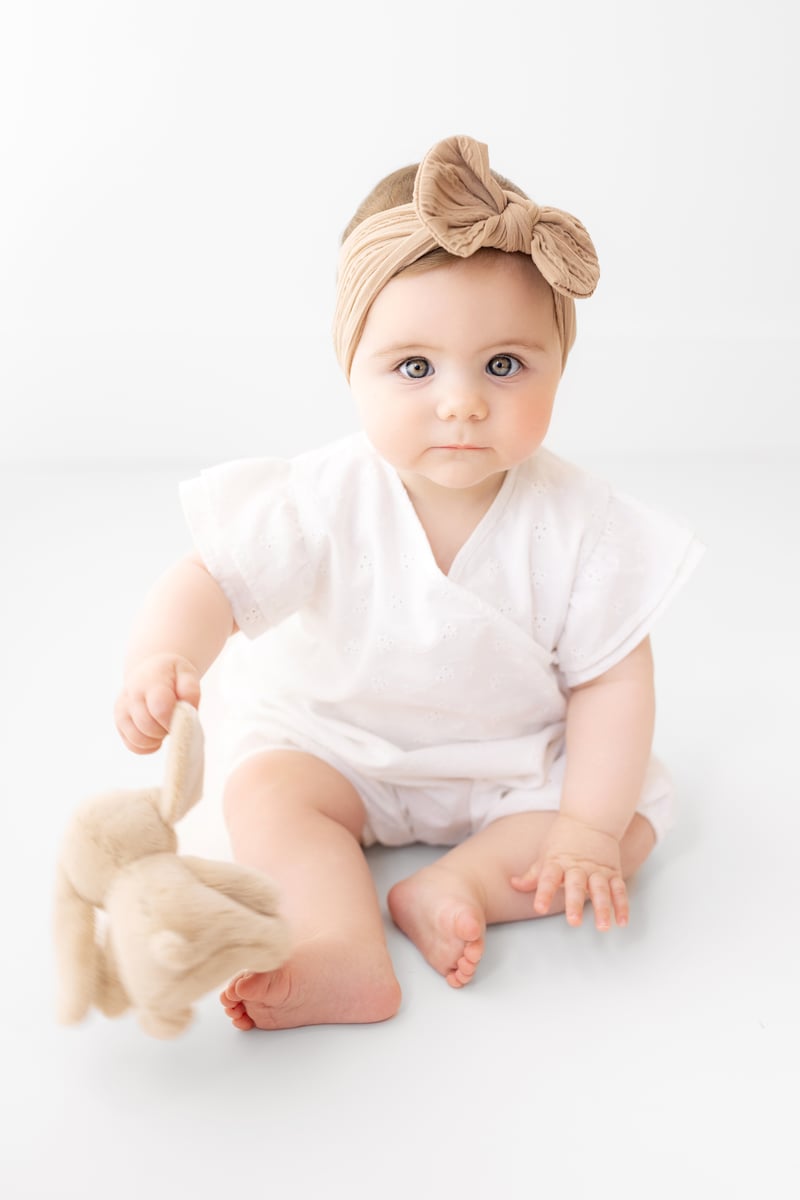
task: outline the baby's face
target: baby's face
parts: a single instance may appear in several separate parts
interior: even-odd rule
[[[507,469],[528,458],[539,447],[547,431],[563,365],[550,290],[531,262],[520,255],[487,252],[418,273],[404,273],[391,280],[373,302],[353,361],[350,382],[368,436],[380,454],[395,467],[412,495],[423,490],[433,498],[438,489],[461,489],[485,498],[498,490]]]

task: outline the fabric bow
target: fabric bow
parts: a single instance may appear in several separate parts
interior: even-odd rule
[[[594,292],[599,278],[599,266],[594,246],[584,226],[574,217],[558,209],[538,206],[535,202],[502,188],[491,174],[487,146],[468,137],[456,136],[435,145],[420,164],[415,183],[414,202],[417,214],[438,245],[457,257],[466,257],[483,247],[530,254],[540,272],[554,291],[575,298],[586,298]]]

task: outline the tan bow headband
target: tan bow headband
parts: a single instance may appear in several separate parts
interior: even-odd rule
[[[590,297],[599,280],[599,265],[594,247],[585,228],[575,217],[556,208],[543,207],[500,186],[490,172],[487,146],[467,136],[454,136],[436,144],[421,161],[415,180],[413,201],[366,218],[350,234],[341,247],[334,321],[334,339],[337,358],[348,376],[369,309],[386,282],[437,246],[458,257],[468,257],[482,247],[528,253],[552,290],[564,364],[575,337],[574,297]]]

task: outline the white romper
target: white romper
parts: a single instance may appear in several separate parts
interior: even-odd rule
[[[693,534],[543,449],[508,473],[490,508],[444,575],[397,473],[377,454],[363,433],[291,459],[244,459],[216,467],[181,485],[182,502],[197,550],[230,601],[238,626],[255,644],[228,646],[226,694],[230,767],[267,748],[289,747],[314,753],[349,777],[364,800],[368,818],[363,840],[395,845],[421,841],[450,846],[509,812],[558,809],[563,774],[565,713],[570,688],[609,670],[642,640],[703,552]],[[670,790],[666,771],[652,760],[639,807],[660,837],[670,825]]]

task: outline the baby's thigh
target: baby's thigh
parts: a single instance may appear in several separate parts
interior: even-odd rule
[[[497,871],[503,878],[523,874],[538,859],[558,813],[551,811],[525,811],[498,817],[491,821],[464,843],[466,853],[489,864],[489,869]],[[620,841],[620,854],[623,877],[628,878],[634,874],[649,856],[656,843],[655,831],[649,820],[637,811],[633,816],[627,830]]]
[[[224,796],[224,812],[231,838],[235,842],[251,834],[255,826],[262,834],[270,828],[300,823],[315,816],[331,819],[341,825],[359,839],[365,824],[364,805],[356,788],[345,776],[328,763],[305,751],[281,748],[253,754],[235,768],[226,785]]]
[[[440,863],[480,887],[488,924],[530,919],[534,915],[530,893],[517,892],[510,884],[511,877],[523,875],[538,859],[558,813],[551,811],[527,811],[498,817],[442,857]],[[637,812],[620,844],[623,877],[629,879],[646,859],[655,844],[655,834],[648,820]],[[549,909],[550,913],[562,912],[564,908],[563,889],[559,889]]]

